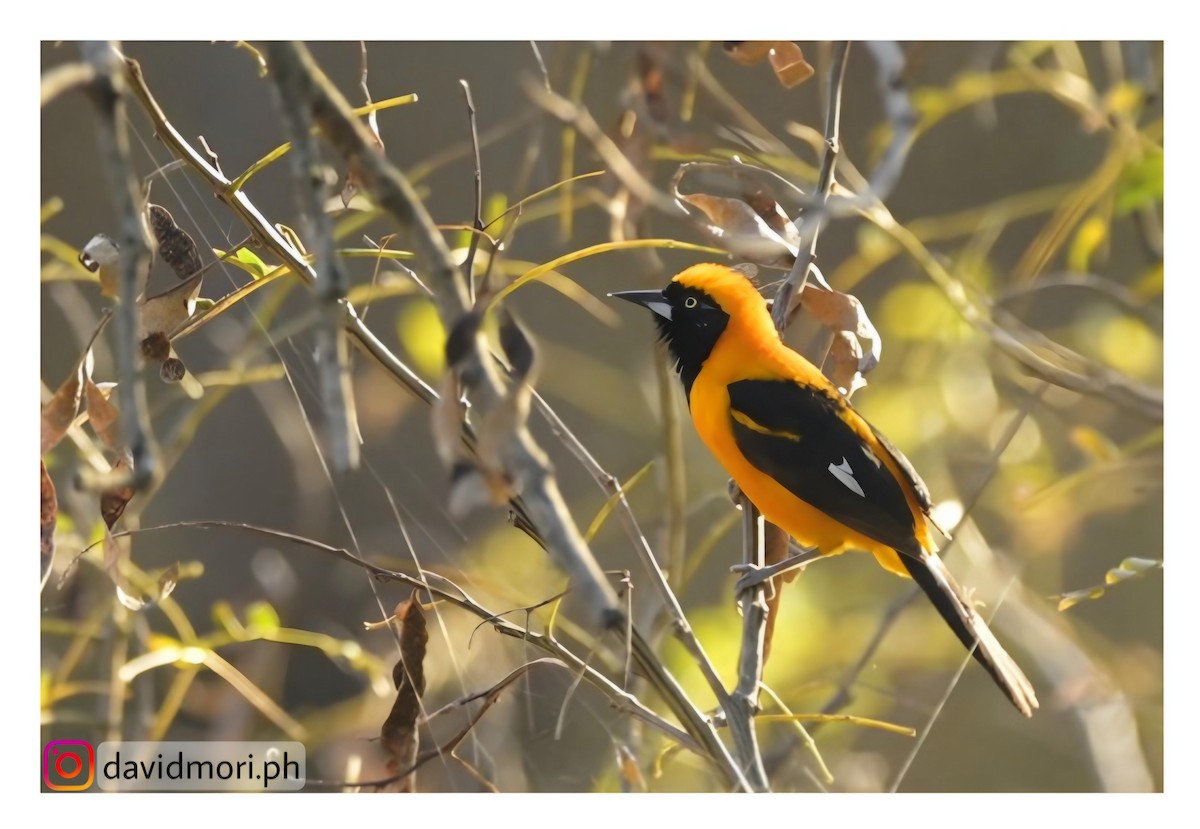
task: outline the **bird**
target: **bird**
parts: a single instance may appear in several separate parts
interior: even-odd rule
[[[914,579],[943,619],[1019,711],[1028,718],[1038,706],[1035,689],[1012,657],[1006,652],[936,552],[930,492],[905,456],[861,415],[815,365],[781,341],[764,298],[744,272],[725,265],[704,262],[680,271],[663,290],[622,291],[609,294],[649,309],[674,362],[698,436],[765,519],[788,533],[800,545],[830,556],[854,549],[869,552],[887,571]]]

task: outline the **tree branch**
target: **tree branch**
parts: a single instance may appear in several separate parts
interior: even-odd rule
[[[90,90],[100,123],[98,143],[116,213],[120,218],[119,246],[121,262],[118,289],[119,304],[115,316],[115,349],[117,361],[122,439],[130,454],[131,469],[114,480],[108,475],[93,483],[105,487],[124,485],[141,490],[151,482],[156,470],[144,384],[139,368],[137,303],[142,275],[148,271],[150,254],[142,212],[139,184],[130,159],[125,108],[126,87],[119,66],[117,43],[96,41],[83,44],[82,53],[94,76]]]
[[[294,82],[289,82],[289,76],[272,73],[283,119],[292,147],[291,157],[298,196],[303,207],[315,254],[315,290],[320,322],[317,333],[317,362],[323,406],[328,422],[328,431],[335,469],[342,471],[356,468],[360,462],[353,394],[346,341],[343,335],[344,311],[343,306],[347,282],[341,260],[337,253],[331,221],[324,208],[325,190],[319,159],[319,148],[312,130],[312,116],[307,100]],[[273,65],[282,46],[277,42],[270,42],[265,49]]]
[[[834,179],[834,170],[840,149],[840,119],[842,91],[850,42],[839,42],[836,46],[830,78],[830,89],[825,128],[825,148],[814,198],[816,202],[802,214],[800,253],[786,278],[776,293],[772,313],[776,329],[782,333],[787,326],[799,297],[803,291],[814,259],[820,231],[827,217],[827,203]],[[808,237],[805,247],[804,236]]]

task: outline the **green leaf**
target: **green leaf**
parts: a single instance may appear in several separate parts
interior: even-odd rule
[[[226,252],[213,248],[214,252],[218,257],[248,273],[256,280],[260,279],[273,269],[268,267],[254,252],[247,248],[243,247],[237,250],[235,254],[228,256]]]
[[[1164,192],[1164,153],[1160,151],[1150,153],[1125,168],[1118,182],[1114,209],[1117,215],[1125,215],[1139,208],[1162,200]]]

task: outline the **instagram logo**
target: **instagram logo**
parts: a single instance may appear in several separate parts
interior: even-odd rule
[[[44,782],[49,789],[56,791],[80,791],[88,789],[92,785],[94,778],[95,759],[92,744],[81,740],[56,740],[46,744],[44,752],[43,772]]]

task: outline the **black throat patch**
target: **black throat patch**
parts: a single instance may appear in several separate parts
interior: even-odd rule
[[[671,320],[655,315],[661,337],[666,343],[674,360],[690,404],[690,395],[693,383],[727,325],[729,317],[710,296],[700,291],[684,287],[678,283],[673,283],[663,292],[671,307]]]

